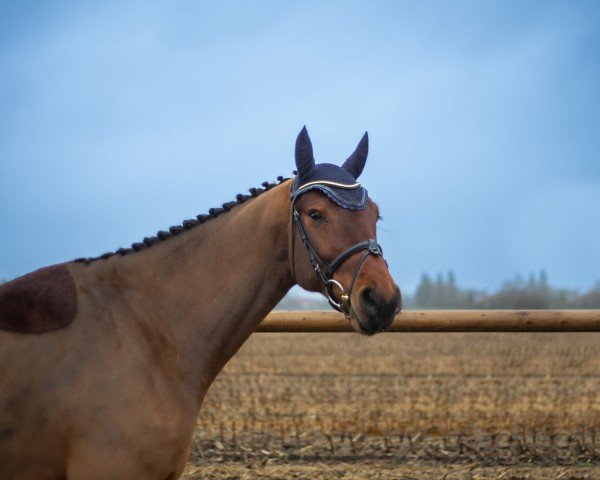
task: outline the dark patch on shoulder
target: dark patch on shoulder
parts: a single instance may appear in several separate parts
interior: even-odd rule
[[[10,439],[15,433],[15,429],[13,428],[2,428],[4,429],[0,429],[0,442],[6,440]]]
[[[56,265],[41,269],[18,278],[0,286],[0,328],[20,333],[33,333],[37,334],[59,329],[64,327],[71,323],[77,314],[77,293],[75,283],[68,268],[63,265]]]

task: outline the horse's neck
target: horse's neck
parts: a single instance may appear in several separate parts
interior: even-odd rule
[[[170,348],[178,354],[164,357],[183,364],[172,367],[182,369],[190,375],[189,381],[196,383],[202,396],[216,375],[252,332],[261,320],[281,299],[293,284],[289,263],[288,242],[290,228],[289,207],[289,187],[286,183],[274,188],[218,217],[138,253],[133,253],[121,258],[109,259],[96,275],[100,282],[119,285],[123,300],[107,307],[123,310],[111,313],[117,318],[121,316],[148,331],[155,332],[166,349]]]

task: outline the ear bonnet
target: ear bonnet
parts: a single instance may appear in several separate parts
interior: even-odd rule
[[[357,180],[364,167],[368,152],[368,133],[364,134],[356,149],[341,167],[328,163],[316,164],[313,155],[312,144],[305,126],[297,137],[295,155],[297,174],[293,182],[291,190],[291,197],[294,202],[300,195],[312,190],[319,190],[341,207],[350,210],[361,210],[366,207],[367,199],[367,191]]]

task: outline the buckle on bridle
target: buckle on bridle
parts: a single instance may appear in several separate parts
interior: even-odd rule
[[[369,239],[368,242],[368,246],[367,248],[370,253],[374,255],[380,256],[384,255],[381,248],[377,241],[373,239]]]

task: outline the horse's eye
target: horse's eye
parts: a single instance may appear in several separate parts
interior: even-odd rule
[[[310,210],[308,213],[308,214],[313,221],[317,221],[323,219],[322,214],[315,210]]]

